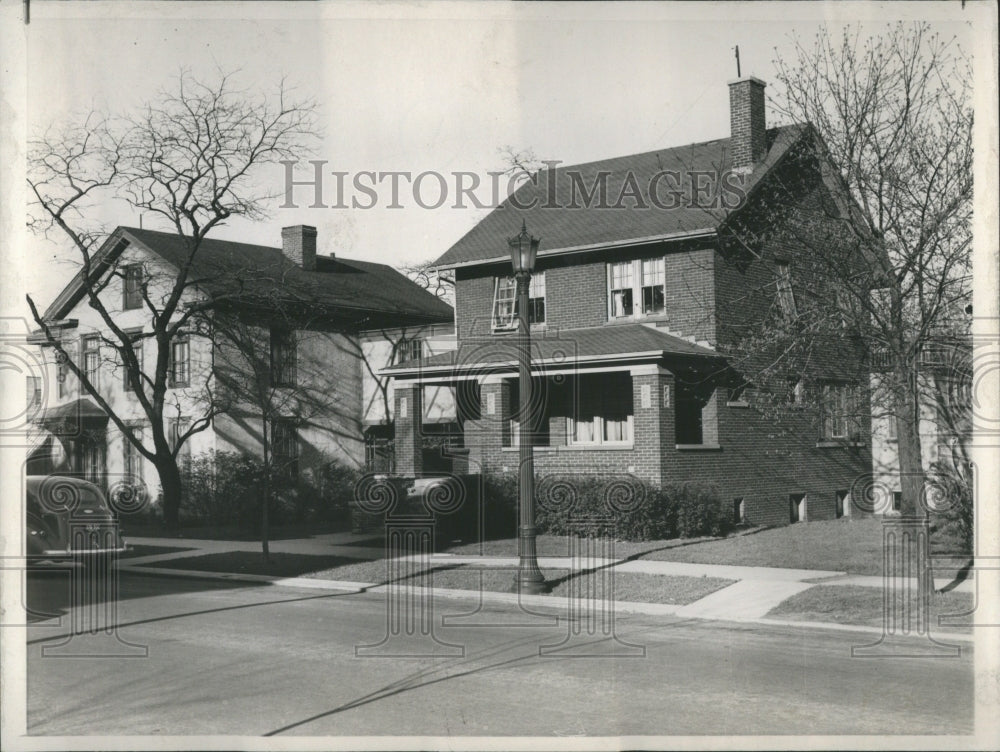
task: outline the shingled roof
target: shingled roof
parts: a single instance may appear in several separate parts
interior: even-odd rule
[[[278,294],[284,302],[295,302],[322,307],[331,312],[375,313],[397,315],[400,324],[422,322],[450,322],[454,319],[451,306],[425,290],[388,265],[358,260],[317,256],[316,271],[307,271],[285,258],[281,248],[215,239],[204,239],[192,266],[190,278],[210,294],[218,297],[235,295],[244,300],[268,299]],[[102,247],[109,259],[124,248],[122,241],[140,246],[176,267],[188,256],[184,241],[178,234],[120,226]],[[46,318],[53,320],[62,318],[83,298],[84,290],[78,275],[46,311]]]
[[[507,237],[515,234],[523,220],[532,234],[542,240],[538,256],[603,248],[633,242],[669,239],[714,232],[727,215],[726,211],[696,205],[691,201],[693,173],[708,173],[716,190],[720,179],[730,171],[730,138],[726,138],[558,168],[539,172],[536,182],[526,182],[434,262],[436,267],[443,268],[507,260]],[[767,153],[748,175],[730,174],[729,181],[742,180],[741,189],[748,194],[809,130],[807,125],[790,125],[767,130]],[[606,173],[606,203],[614,207],[632,175],[644,198],[645,209],[626,192],[621,208],[598,208],[596,202],[588,209],[579,186],[589,192],[596,186],[602,173]],[[683,176],[679,186],[664,178],[656,187],[660,203],[668,204],[668,192],[677,188],[685,197],[677,208],[658,208],[649,198],[648,186],[655,175],[671,170]]]
[[[716,351],[650,326],[639,324],[625,324],[561,330],[533,336],[531,342],[533,364],[572,366],[588,361],[599,361],[624,356],[655,361],[670,355],[717,359],[722,357]],[[517,338],[512,336],[462,341],[458,349],[418,360],[410,360],[387,368],[382,371],[393,376],[426,374],[442,371],[446,372],[481,371],[485,366],[517,369]]]

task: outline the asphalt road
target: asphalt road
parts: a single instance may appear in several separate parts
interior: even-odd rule
[[[275,587],[122,575],[117,636],[74,637],[62,652],[130,652],[117,638],[149,648],[147,658],[42,656],[42,648],[63,642],[70,622],[66,582],[63,577],[49,573],[29,577],[29,608],[62,615],[61,622],[39,619],[28,631],[28,729],[30,734],[415,735],[509,735],[960,734],[972,733],[973,675],[970,645],[959,659],[852,659],[850,646],[867,640],[865,635],[620,615],[617,624],[620,639],[645,647],[645,657],[539,657],[538,644],[557,643],[567,626],[438,626],[434,636],[464,649],[464,657],[357,657],[355,646],[380,643],[386,633],[386,598],[377,594],[343,594]],[[511,608],[501,607],[481,613],[482,621],[498,624],[519,618]],[[435,600],[436,617],[469,610],[470,603]],[[427,650],[427,639],[382,650],[394,653]]]

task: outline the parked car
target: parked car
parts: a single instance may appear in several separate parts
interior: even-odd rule
[[[26,555],[29,566],[44,560],[67,561],[81,561],[87,571],[106,571],[114,554],[124,551],[126,546],[117,517],[108,503],[102,490],[95,484],[76,477],[49,475],[45,476],[28,476],[26,480]]]

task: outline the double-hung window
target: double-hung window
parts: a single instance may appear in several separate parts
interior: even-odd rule
[[[517,330],[518,320],[516,281],[513,277],[501,277],[496,279],[494,299],[492,314],[492,327],[494,331],[502,331]],[[545,272],[539,272],[532,275],[529,285],[528,318],[529,324],[540,324],[545,322]]]
[[[641,260],[642,308],[642,314],[647,315],[662,314],[665,310],[665,287],[664,258],[645,259]]]
[[[823,386],[822,395],[822,439],[855,439],[857,434],[856,423],[857,389],[847,384],[828,384]]]
[[[177,418],[168,420],[168,428],[167,437],[169,446],[172,451],[176,451],[179,444],[180,444],[180,449],[177,455],[177,462],[179,467],[186,468],[190,461],[190,441],[184,441],[183,445],[180,442],[192,425],[189,418]]]
[[[138,374],[142,373],[144,368],[143,353],[143,340],[140,332],[130,335],[131,346],[138,368]],[[123,387],[126,392],[132,391],[132,383],[130,377],[130,370],[127,363],[122,363],[123,377]]]
[[[628,374],[615,373],[598,376],[584,376],[576,379],[576,394],[567,434],[568,443],[572,445],[619,445],[630,444],[633,439],[633,404],[631,378]]]
[[[188,336],[177,336],[171,344],[170,371],[170,387],[185,387],[190,385],[190,341]]]
[[[609,290],[609,318],[620,319],[663,314],[665,310],[665,262],[663,257],[610,263],[608,268]]]
[[[56,357],[57,392],[60,399],[64,398],[71,394],[73,390],[71,379],[71,372],[68,364],[68,360],[70,356],[69,351],[65,354],[57,352]],[[69,350],[70,345],[63,345],[64,350]]]
[[[143,269],[140,263],[126,265],[123,270],[123,310],[140,308],[142,305],[142,296],[141,289],[143,278]]]
[[[611,307],[610,314],[611,318],[626,318],[634,316],[633,263],[629,262],[618,262],[610,264],[610,303]]]
[[[273,465],[276,473],[290,480],[296,480],[298,476],[299,446],[298,430],[293,420],[285,418],[278,418],[273,421],[272,428],[272,449]]]
[[[408,338],[400,341],[397,347],[396,354],[396,362],[397,364],[419,359],[423,357],[423,350],[424,340],[417,338]]]
[[[132,483],[141,482],[142,478],[142,465],[143,457],[134,443],[123,433],[122,437],[123,447],[123,472],[127,481]],[[136,439],[141,443],[144,441],[144,425],[140,423],[130,423],[128,425]]]
[[[94,389],[99,389],[100,355],[100,337],[96,336],[88,336],[83,339],[83,354],[84,374]]]
[[[271,378],[272,385],[278,387],[294,386],[296,382],[296,369],[297,361],[295,331],[288,329],[275,327],[270,330]]]

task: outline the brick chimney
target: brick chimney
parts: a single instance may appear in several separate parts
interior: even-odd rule
[[[317,231],[315,227],[303,225],[289,226],[282,229],[282,251],[287,260],[308,271],[314,271],[316,267],[316,245]]]
[[[766,151],[764,82],[752,76],[748,76],[729,82],[731,121],[731,150],[733,171],[748,172],[752,170],[754,164],[762,159]]]

